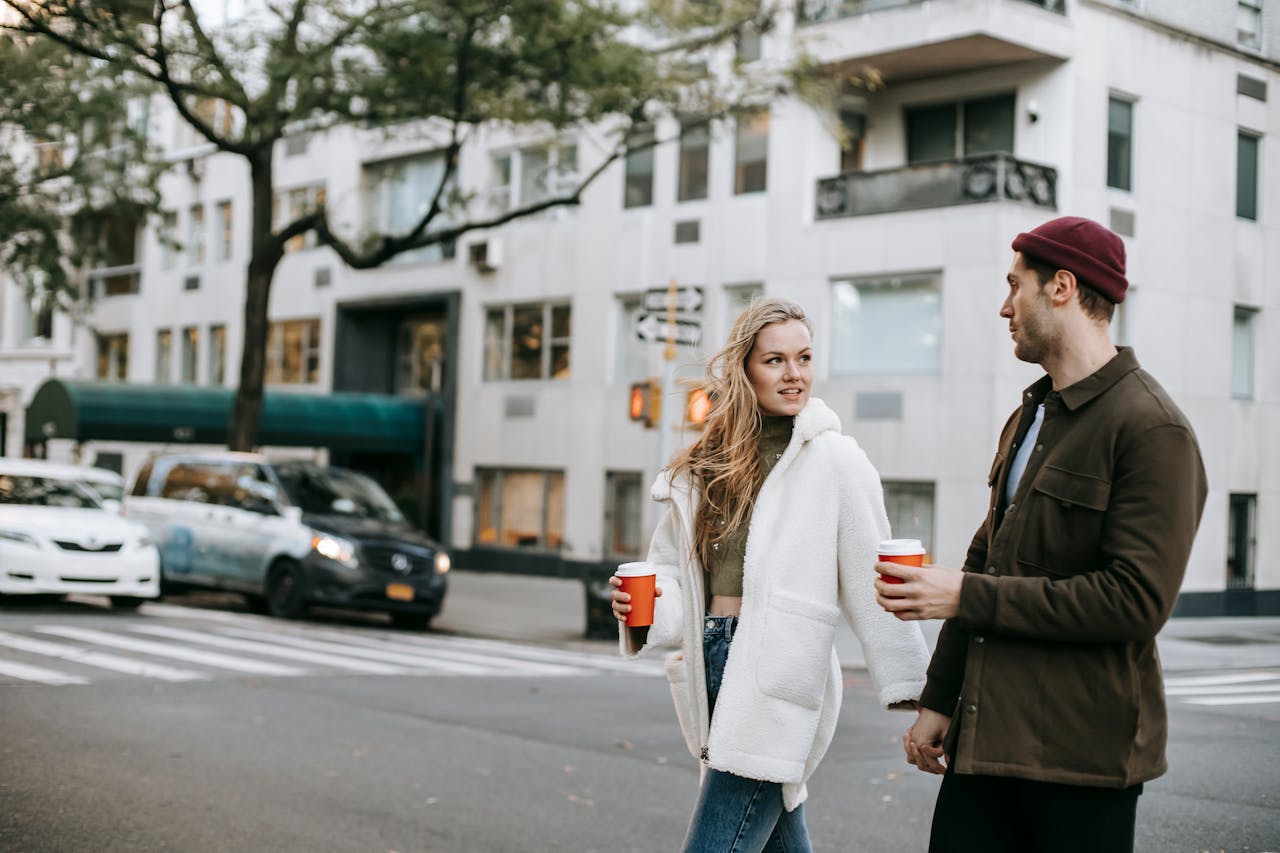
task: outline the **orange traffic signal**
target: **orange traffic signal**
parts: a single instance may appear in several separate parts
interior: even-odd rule
[[[711,410],[712,402],[705,388],[699,387],[689,390],[686,407],[686,419],[689,424],[697,428],[701,428],[705,422]]]
[[[655,379],[631,383],[629,398],[629,416],[632,421],[642,421],[647,429],[656,426],[660,419],[661,411],[661,386]]]

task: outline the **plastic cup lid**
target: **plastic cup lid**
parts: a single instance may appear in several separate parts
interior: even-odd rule
[[[892,556],[901,556],[922,554],[926,553],[919,539],[892,539],[882,541],[878,547],[878,554]]]
[[[629,562],[620,564],[615,574],[620,577],[631,577],[651,575],[655,574],[655,570],[649,563],[643,562]]]

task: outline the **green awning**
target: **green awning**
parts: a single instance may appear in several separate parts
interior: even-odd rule
[[[234,391],[225,388],[178,385],[155,385],[50,379],[38,389],[26,413],[26,438],[29,443],[53,438],[171,443],[225,444]],[[261,445],[318,447],[392,453],[422,454],[423,449],[426,400],[388,395],[347,393],[315,394],[266,391],[257,442]]]

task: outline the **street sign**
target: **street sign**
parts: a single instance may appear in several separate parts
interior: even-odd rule
[[[703,292],[701,287],[681,287],[675,289],[675,308],[676,312],[691,313],[699,311],[703,303]],[[655,288],[646,291],[644,295],[644,309],[650,311],[667,311],[669,307],[669,299],[671,291],[667,288]]]
[[[673,343],[695,346],[700,342],[701,327],[698,321],[683,319],[677,319],[674,325],[669,325],[664,314],[651,313],[642,315],[636,322],[635,330],[640,340],[655,343]]]

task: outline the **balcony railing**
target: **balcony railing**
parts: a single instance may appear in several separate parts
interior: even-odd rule
[[[866,13],[919,4],[926,0],[800,0],[797,4],[797,21],[801,24],[813,24],[850,17]],[[1019,0],[1065,16],[1065,0]]]
[[[872,172],[850,172],[817,181],[816,218],[820,220],[842,217],[924,209],[1002,200],[1020,202],[1056,210],[1056,168],[1018,160],[1007,154],[995,154],[952,160],[931,162]]]
[[[93,269],[88,275],[89,292],[94,298],[138,293],[140,287],[141,265],[137,263]]]

